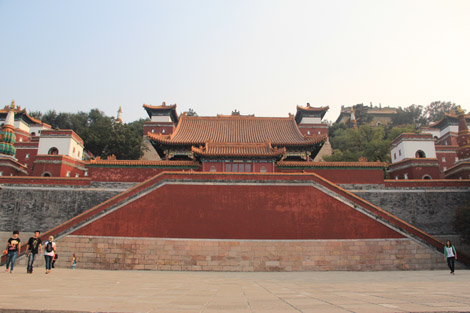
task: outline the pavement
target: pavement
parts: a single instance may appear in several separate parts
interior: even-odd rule
[[[249,273],[227,272],[175,272],[153,271],[115,271],[56,269],[46,275],[42,267],[35,269],[34,274],[26,274],[25,267],[16,267],[14,274],[5,273],[3,268],[0,273],[0,312],[54,312],[59,311],[88,312],[205,312],[320,312],[324,313],[341,312],[470,312],[470,270],[461,270],[452,275],[447,271],[344,272],[257,272]]]

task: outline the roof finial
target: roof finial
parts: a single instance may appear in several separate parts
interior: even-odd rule
[[[162,106],[166,106],[166,102],[162,102]]]
[[[307,102],[307,107],[310,107],[310,103]]]
[[[14,109],[15,107],[15,102],[13,99],[10,106],[11,109]]]

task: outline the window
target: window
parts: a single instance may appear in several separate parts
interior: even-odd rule
[[[25,156],[26,159],[29,159],[30,155],[28,152]]]
[[[238,172],[238,164],[232,164],[232,171],[234,172]]]
[[[447,167],[443,167],[443,171],[446,171],[447,169]]]
[[[458,157],[455,157],[455,162],[457,162],[459,160]]]
[[[244,166],[244,164],[239,164],[239,172],[244,172],[245,171]]]
[[[423,152],[425,151],[419,150],[417,152],[416,150],[415,157],[418,158],[426,158],[426,154]]]
[[[70,173],[71,174],[69,170],[68,172],[67,170],[66,177],[70,177]]]
[[[88,171],[85,171],[84,174],[85,177],[89,176],[88,175]]]
[[[267,170],[265,166],[261,166],[260,168],[260,172],[263,173],[267,172]]]
[[[322,134],[321,133],[321,131],[318,131],[318,135]]]
[[[251,172],[251,164],[247,163],[249,164],[245,164],[245,172]]]
[[[73,147],[73,153],[75,153],[76,149],[77,148]]]
[[[398,154],[399,152],[399,156],[401,156],[401,149],[399,149]]]
[[[214,165],[213,164],[210,168],[210,172],[216,172],[216,166]]]
[[[3,171],[0,171],[0,176],[3,176]]]
[[[397,156],[396,158],[396,153],[394,153],[394,160],[396,160]]]
[[[58,155],[59,153],[58,149],[55,147],[53,147],[49,149],[48,154],[49,155]]]
[[[446,161],[445,157],[442,157],[442,162],[446,162]]]
[[[166,132],[166,130],[164,128],[162,131],[162,134],[165,134]]]
[[[75,177],[78,178],[79,176],[78,172],[77,174],[76,172]]]
[[[51,174],[49,172],[45,172],[40,176],[45,177],[51,177]]]
[[[398,176],[395,176],[395,180],[398,180]]]
[[[310,131],[307,131],[307,135],[310,135],[311,134]]]
[[[424,179],[428,179],[428,180],[433,178],[429,175],[427,174],[426,174],[421,178]]]
[[[408,179],[408,174],[406,172],[404,175],[404,179]]]
[[[23,142],[23,138],[21,136],[19,139],[19,142]]]
[[[227,163],[225,169],[226,172],[230,172],[233,170],[231,168],[231,164],[229,163]]]
[[[155,129],[153,129],[152,128],[151,133],[155,133]]]
[[[78,157],[80,157],[81,153],[82,152],[78,151]]]

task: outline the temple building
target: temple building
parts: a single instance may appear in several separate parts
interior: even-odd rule
[[[372,106],[372,102],[369,107],[364,106],[367,110],[365,115],[370,116],[370,120],[369,124],[374,127],[376,126],[389,124],[392,120],[392,117],[397,114],[398,110],[396,108],[388,107],[382,107],[379,103],[379,106]],[[335,122],[336,123],[350,123],[350,127],[353,128],[361,125],[356,125],[356,117],[354,113],[355,109],[355,106],[347,107],[342,106],[340,114]]]
[[[2,135],[0,139],[0,176],[22,176],[57,177],[81,177],[86,176],[87,171],[83,160],[84,146],[83,140],[72,130],[56,130],[51,128],[51,126],[32,117],[23,109],[12,101],[11,105],[4,107],[0,112],[0,122],[2,125]]]
[[[466,115],[460,107],[457,113],[448,113],[440,120],[427,127],[421,127],[421,133],[405,133],[400,135],[392,142],[391,149],[391,157],[392,163],[389,167],[390,178],[399,179],[470,179],[470,137],[468,130],[467,123],[470,122],[470,114]]]
[[[313,160],[327,140],[328,127],[326,123],[322,123],[322,119],[329,107],[313,108],[308,103],[306,107],[298,106],[296,115],[290,115],[286,117],[256,117],[252,115],[242,115],[235,111],[230,115],[220,115],[209,117],[189,116],[185,114],[178,117],[175,105],[167,106],[164,102],[161,106],[143,105],[152,120],[144,126],[149,141],[155,149],[160,159],[170,161],[182,161],[197,160],[202,166],[202,171],[215,172],[274,172],[279,161],[300,161],[309,162]]]

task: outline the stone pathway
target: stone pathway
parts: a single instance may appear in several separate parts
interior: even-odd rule
[[[34,274],[28,275],[23,267],[18,267],[14,274],[4,273],[4,267],[0,273],[0,312],[52,312],[56,311],[115,312],[205,312],[320,312],[324,313],[339,312],[470,312],[470,270],[457,271],[455,276],[445,271],[362,272],[295,272],[285,273],[181,272],[136,271],[112,271],[55,269],[51,274],[45,275],[42,268],[36,269]]]

